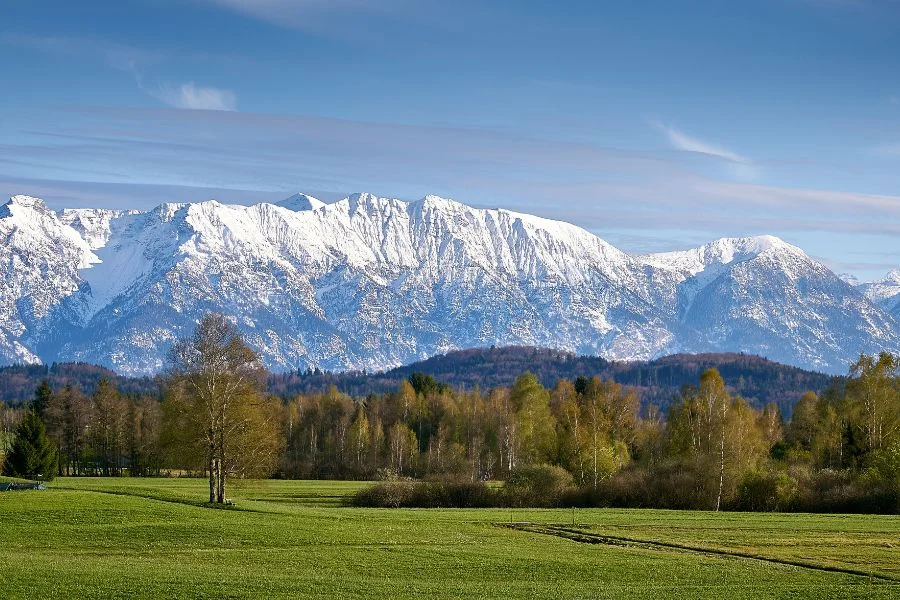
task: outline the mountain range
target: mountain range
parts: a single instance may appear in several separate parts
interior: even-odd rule
[[[807,369],[840,374],[863,352],[900,351],[900,270],[880,281],[858,285],[845,280],[798,248],[772,236],[721,239],[692,250],[631,256],[587,231],[570,224],[504,210],[479,209],[431,195],[413,203],[361,193],[328,205],[301,193],[274,204],[226,205],[213,201],[188,204],[163,204],[149,211],[90,209],[51,210],[38,198],[16,195],[0,208],[0,262],[7,270],[0,288],[0,363],[79,361],[103,365],[127,375],[152,374],[165,368],[168,349],[209,310],[227,314],[273,372],[308,369],[379,371],[461,348],[514,345],[545,347],[618,360],[647,360],[674,353],[745,352]]]

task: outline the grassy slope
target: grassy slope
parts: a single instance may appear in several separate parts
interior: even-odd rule
[[[516,531],[494,525],[508,520],[571,524],[572,511],[502,510],[388,510],[340,508],[340,497],[361,485],[353,482],[255,482],[232,488],[237,510],[214,510],[188,504],[204,497],[204,481],[193,480],[64,479],[56,481],[47,492],[13,492],[0,495],[0,597],[96,598],[363,597],[598,598],[649,597],[721,598],[810,597],[899,597],[900,586],[850,575],[688,551],[582,544],[552,536]],[[900,520],[896,517],[845,517],[802,515],[751,515],[658,511],[578,510],[577,524],[587,530],[637,539],[669,540],[712,548],[749,548],[770,556],[801,555],[820,564],[860,567],[900,579]]]

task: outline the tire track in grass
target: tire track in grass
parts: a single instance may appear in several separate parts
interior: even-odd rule
[[[754,553],[694,546],[672,542],[654,541],[602,534],[597,534],[571,527],[555,525],[542,525],[530,523],[497,523],[497,525],[519,531],[554,536],[580,543],[658,550],[673,550],[715,556],[723,556],[760,561],[824,572],[836,573],[867,578],[871,581],[879,581],[893,584],[900,583],[900,579],[887,575],[850,568],[824,565],[797,560],[777,558]]]

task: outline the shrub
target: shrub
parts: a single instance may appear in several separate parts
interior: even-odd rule
[[[575,489],[574,482],[571,474],[561,467],[549,465],[529,465],[514,469],[510,474],[502,491],[504,502],[507,506],[518,507],[557,507],[565,498],[569,498]]]
[[[364,507],[397,508],[409,506],[414,493],[414,488],[418,483],[411,481],[394,480],[382,482],[361,490],[352,497],[351,504],[355,506]]]
[[[482,508],[498,506],[500,500],[497,493],[490,489],[485,483],[449,478],[435,480],[423,481],[402,480],[385,481],[360,491],[350,500],[354,506],[367,507],[397,508]]]
[[[482,508],[499,506],[498,494],[492,490],[483,482],[474,482],[467,480],[449,477],[436,480],[420,482],[414,499],[416,506],[428,508]]]
[[[763,471],[748,473],[741,482],[738,488],[737,497],[730,508],[737,510],[763,512],[789,510],[796,501],[798,489],[795,481],[790,478],[786,472],[780,471]]]

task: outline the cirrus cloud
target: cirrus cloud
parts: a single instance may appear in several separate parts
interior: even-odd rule
[[[166,85],[160,87],[158,93],[154,94],[158,99],[175,108],[198,110],[233,111],[237,110],[237,97],[233,91],[209,87],[199,86],[192,82],[188,82],[177,86]]]
[[[748,181],[758,180],[759,176],[759,169],[752,160],[738,153],[718,145],[701,140],[693,136],[686,134],[680,130],[657,121],[650,121],[650,125],[663,133],[672,147],[677,150],[701,155],[724,161],[727,172],[736,179]]]

